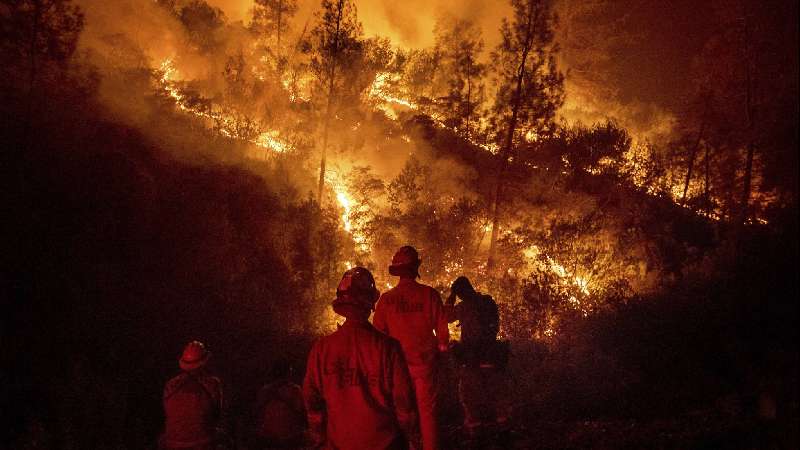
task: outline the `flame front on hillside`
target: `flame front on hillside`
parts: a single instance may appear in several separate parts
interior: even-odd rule
[[[232,118],[224,117],[220,112],[207,112],[192,106],[187,102],[187,97],[176,84],[179,78],[179,74],[172,58],[167,58],[160,65],[160,70],[162,74],[159,80],[162,90],[175,101],[176,106],[182,111],[214,122],[217,126],[218,131],[224,136],[234,139],[242,139],[259,147],[278,154],[287,152],[290,147],[281,137],[279,130],[258,130],[257,136],[253,139],[244,139],[229,128],[219,126],[218,124],[232,122]],[[337,202],[343,211],[341,218],[342,228],[351,236],[361,252],[369,252],[369,247],[365,236],[353,227],[351,216],[352,212],[356,206],[352,196],[347,190],[347,186],[340,174],[332,170],[327,170],[325,177],[326,183],[334,193]]]
[[[224,125],[234,123],[235,119],[212,109],[208,111],[204,111],[187,103],[187,96],[175,85],[179,74],[172,58],[167,58],[160,65],[161,76],[159,80],[163,91],[170,96],[181,110],[194,115],[214,122],[222,135],[229,138],[243,140],[275,153],[285,153],[290,147],[278,137],[279,133],[275,130],[258,130],[255,138],[250,139],[240,135],[232,127]]]

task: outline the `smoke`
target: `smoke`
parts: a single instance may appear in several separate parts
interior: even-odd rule
[[[475,0],[460,1],[452,0],[438,0],[434,1],[416,0],[401,2],[389,0],[372,0],[365,2],[359,2],[359,11],[367,35],[382,35],[390,37],[396,45],[407,48],[418,48],[431,46],[434,42],[433,31],[437,17],[447,15],[473,20],[486,32],[493,34],[497,29],[503,16],[510,8],[508,4]],[[496,42],[492,36],[487,42],[492,45]]]
[[[597,90],[586,87],[567,78],[565,82],[566,100],[560,111],[560,115],[567,124],[575,123],[592,124],[609,120],[614,120],[629,132],[634,139],[640,141],[663,142],[673,134],[676,119],[675,114],[666,108],[654,102],[642,100],[632,100],[625,102],[613,96],[605,97],[598,95]]]
[[[510,12],[510,4],[506,2],[499,2],[480,0],[412,0],[400,2],[392,0],[360,0],[356,2],[359,17],[363,24],[365,35],[369,37],[378,35],[391,38],[395,45],[405,48],[419,48],[433,45],[433,37],[432,33],[437,16],[447,14],[462,18],[474,20],[485,30],[493,34],[498,29],[501,19]],[[253,0],[208,0],[209,4],[223,10],[230,21],[240,20],[246,22],[250,20]],[[298,0],[299,9],[295,18],[295,27],[301,29],[306,22],[313,20],[313,16],[320,6],[320,0]],[[491,36],[486,42],[493,45],[498,41]]]
[[[221,77],[227,58],[252,45],[252,37],[247,34],[244,27],[251,19],[252,1],[228,0],[209,0],[208,4],[223,11],[227,23],[212,37],[216,43],[212,52],[197,52],[183,24],[162,5],[148,0],[123,0],[112,2],[97,0],[75,0],[86,16],[86,25],[79,46],[89,60],[101,73],[100,100],[118,117],[143,129],[168,147],[170,139],[196,141],[191,137],[178,135],[165,124],[154,126],[152,105],[143,98],[152,87],[143,82],[137,86],[132,85],[129,74],[137,74],[145,81],[149,70],[159,69],[163,62],[169,60],[178,80],[189,81],[205,98],[212,98],[221,92]],[[456,11],[456,2],[398,4],[386,1],[359,2],[359,16],[364,23],[365,35],[389,35],[397,44],[412,47],[423,47],[433,43],[432,30],[436,15],[444,9]],[[329,155],[331,167],[344,173],[354,166],[369,166],[377,177],[387,182],[398,175],[411,155],[434,168],[438,164],[428,148],[418,140],[384,138],[388,131],[381,126],[365,124],[358,131],[366,141],[364,149],[335,150]],[[312,27],[315,13],[319,6],[318,0],[300,0],[290,31],[297,37],[307,23]],[[452,175],[452,182],[442,184],[450,194],[464,189],[459,180],[466,177],[466,169],[449,160],[447,168],[437,167],[438,178]],[[471,11],[477,15],[487,5],[472,0],[473,8],[458,7],[464,13]],[[263,102],[273,94],[280,97],[284,92],[264,92],[262,98],[251,99],[251,103]],[[272,115],[280,115],[282,106],[272,105]],[[237,105],[242,108],[249,108],[253,105]],[[310,164],[317,160],[311,157]]]
[[[638,138],[660,139],[669,134],[674,121],[675,101],[688,84],[687,75],[676,74],[675,66],[689,63],[701,37],[685,42],[676,50],[663,43],[665,36],[653,36],[653,31],[643,32],[658,21],[665,22],[659,29],[673,27],[677,32],[696,29],[698,20],[688,21],[679,11],[668,15],[662,14],[665,7],[652,0],[612,2],[608,0],[579,1],[559,0],[555,5],[560,19],[556,37],[560,47],[559,65],[566,74],[566,103],[560,114],[568,122],[580,121],[589,124],[609,118],[616,120]],[[143,0],[123,0],[112,2],[93,0],[76,0],[86,13],[86,27],[81,44],[102,56],[105,64],[142,64],[131,59],[119,62],[120,43],[140,49],[152,67],[167,58],[178,54],[184,56],[177,63],[185,78],[214,78],[224,62],[193,59],[186,46],[187,39],[180,23],[155,2]],[[486,49],[483,56],[489,65],[488,54],[499,41],[499,27],[503,18],[511,15],[510,3],[479,0],[413,0],[402,2],[387,0],[357,1],[359,17],[364,26],[365,36],[388,36],[396,46],[407,48],[424,48],[434,44],[433,29],[438,16],[448,15],[474,20],[482,30]],[[253,0],[208,0],[209,4],[222,10],[229,24],[250,22]],[[319,0],[298,0],[299,9],[292,24],[292,32],[297,36],[307,24],[311,26],[319,6]],[[234,52],[242,37],[230,36],[234,27],[228,27],[224,39],[227,52]],[[660,71],[651,67],[661,57],[672,63]],[[688,14],[692,6],[683,0],[675,6]],[[648,77],[633,76],[647,70]]]
[[[639,140],[662,141],[670,135],[675,121],[676,101],[689,83],[688,75],[678,76],[675,67],[687,66],[703,37],[686,38],[677,50],[664,43],[664,36],[653,35],[671,27],[684,34],[698,27],[698,19],[689,20],[682,17],[692,9],[686,0],[673,5],[679,10],[666,15],[665,7],[654,0],[592,1],[556,0],[555,7],[560,19],[555,35],[560,48],[559,65],[566,75],[566,101],[559,114],[568,123],[580,122],[590,124],[613,118]],[[89,54],[94,64],[110,73],[119,69],[134,70],[158,68],[165,59],[172,58],[182,80],[194,80],[206,98],[219,94],[226,59],[251,43],[243,27],[250,21],[253,0],[208,0],[209,5],[223,10],[227,23],[214,38],[220,43],[213,52],[201,54],[192,48],[183,25],[157,2],[145,0],[122,0],[111,2],[96,0],[76,0],[86,14],[86,27],[81,38],[81,48]],[[413,0],[402,2],[387,0],[356,1],[366,36],[387,36],[397,46],[407,48],[429,48],[434,42],[433,28],[438,17],[447,15],[474,20],[482,30],[485,43],[484,59],[491,70],[490,52],[498,43],[501,20],[511,14],[510,3],[481,0]],[[373,144],[361,154],[346,156],[344,165],[370,165],[384,180],[396,175],[410,154],[424,155],[427,151],[402,142]],[[107,78],[102,81],[101,98],[135,122],[150,112],[132,93],[124,81]],[[319,9],[319,0],[300,0],[290,31],[296,38],[306,25],[313,26],[315,12]],[[662,57],[670,63],[668,69],[660,70],[650,67]],[[369,130],[374,136],[384,134],[385,130]],[[660,19],[664,23],[650,31]],[[273,115],[282,113],[276,106]],[[649,76],[636,76],[644,71]]]
[[[231,21],[248,21],[251,16],[253,1],[251,0],[244,1],[240,0],[207,0],[209,5],[219,8],[224,11],[227,18]]]
[[[131,47],[139,48],[150,60],[159,61],[174,54],[183,47],[184,37],[179,23],[163,8],[151,1],[133,0],[121,0],[109,2],[98,0],[75,0],[85,14],[86,25],[81,37],[80,46],[84,49],[90,49],[109,59],[125,49],[115,48],[113,38],[122,39]]]

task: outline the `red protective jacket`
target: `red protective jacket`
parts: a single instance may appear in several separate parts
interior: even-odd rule
[[[373,319],[375,327],[400,341],[405,356],[410,367],[430,367],[435,361],[439,346],[446,346],[449,340],[448,321],[443,306],[440,294],[434,288],[419,283],[414,279],[401,278],[398,285],[384,293],[378,301]]]
[[[399,344],[393,339],[379,332],[368,322],[349,319],[335,332],[316,341],[309,356],[303,391],[311,436],[319,444],[324,442],[327,448],[346,450],[382,450],[402,448],[404,441],[419,442],[418,419],[412,384]]]
[[[163,437],[163,445],[168,448],[180,448],[205,445],[211,443],[215,434],[215,428],[220,417],[222,408],[222,396],[221,383],[218,378],[200,373],[183,372],[169,381],[165,386],[163,398],[163,403],[165,414],[165,431]]]

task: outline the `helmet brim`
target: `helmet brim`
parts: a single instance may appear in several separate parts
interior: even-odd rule
[[[350,296],[344,296],[335,298],[332,303],[334,310],[339,307],[344,306],[351,306],[372,310],[374,307],[375,302],[371,302],[365,299],[360,299],[356,297]],[[377,301],[379,294],[376,292],[375,296]]]
[[[211,356],[211,352],[207,352],[203,358],[196,360],[188,361],[181,358],[179,361],[179,365],[181,369],[186,371],[195,370],[202,367],[207,364]]]

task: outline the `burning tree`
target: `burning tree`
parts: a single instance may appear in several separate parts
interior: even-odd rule
[[[471,21],[444,16],[440,18],[434,31],[436,38],[435,53],[441,55],[442,66],[440,71],[445,82],[444,92],[436,100],[438,115],[446,126],[457,130],[469,139],[473,135],[474,127],[473,122],[477,121],[484,98],[485,85],[483,80],[486,70],[486,65],[479,62],[484,45],[479,28]]]
[[[281,49],[281,39],[289,30],[289,22],[297,11],[297,4],[296,0],[256,0],[254,4],[253,13],[253,18],[250,27],[253,31],[262,36],[266,40],[274,41],[278,54]]]
[[[553,3],[543,0],[516,0],[489,68],[481,65],[482,38],[475,24],[461,20],[440,22],[432,49],[400,50],[385,38],[363,39],[353,0],[326,0],[314,26],[292,34],[287,26],[297,4],[292,0],[257,0],[254,24],[227,21],[221,11],[202,0],[164,0],[134,3],[158,16],[154,45],[125,30],[124,2],[80,2],[119,19],[98,32],[96,23],[79,41],[84,16],[66,0],[0,0],[0,75],[4,166],[11,169],[2,195],[9,201],[4,266],[8,274],[11,326],[2,329],[5,360],[18,362],[10,373],[12,400],[43,392],[51,402],[33,399],[22,420],[44,418],[51,441],[78,448],[125,446],[90,427],[72,427],[72,403],[58,401],[59,392],[95,395],[127,407],[149,397],[158,409],[160,393],[126,373],[158,377],[163,351],[197,332],[214,342],[241,393],[277,351],[303,353],[307,340],[336,326],[329,300],[344,267],[369,265],[382,289],[393,283],[385,268],[397,246],[411,243],[422,251],[422,279],[442,291],[461,274],[499,301],[504,338],[514,339],[516,361],[533,370],[537,393],[585,414],[585,397],[609,406],[615,394],[631,398],[661,379],[665,405],[697,369],[712,375],[696,389],[716,388],[701,401],[730,398],[717,374],[726,368],[751,380],[740,384],[748,396],[780,373],[756,367],[764,349],[777,349],[791,370],[789,342],[795,342],[796,284],[797,108],[797,40],[791,7],[753,8],[738,1],[722,2],[719,23],[695,67],[699,87],[673,141],[640,139],[624,121],[569,123],[554,120],[569,88],[556,67]],[[155,421],[142,407],[117,415],[115,434],[133,436],[131,447],[145,447],[151,427],[128,423],[131,417]],[[611,0],[588,0],[572,13],[612,17],[611,36],[626,20],[604,8]],[[603,38],[599,57],[587,54],[586,72],[613,70],[612,50]],[[74,361],[88,359],[103,377],[87,379]],[[546,380],[565,380],[582,395],[566,396]],[[525,358],[524,347],[542,348],[547,345],[546,360]],[[315,145],[322,152],[319,193],[315,163],[308,158]],[[742,250],[730,258],[725,241],[732,233]],[[481,107],[484,88],[495,96],[491,110]],[[488,232],[492,232],[489,256],[497,270],[486,271]],[[764,31],[779,22],[787,24],[772,36]],[[594,33],[576,37],[590,47]],[[485,83],[486,72],[494,72],[497,84]]]
[[[176,10],[173,4],[172,12],[184,26],[187,36],[189,45],[196,51],[203,54],[211,55],[220,49],[220,41],[223,39],[220,33],[223,29],[226,19],[222,10],[209,5],[204,1],[194,0]]]
[[[362,55],[362,46],[361,37],[363,33],[362,26],[358,20],[356,7],[352,0],[323,0],[321,11],[317,13],[317,23],[311,34],[313,53],[311,67],[318,85],[315,91],[319,103],[324,101],[320,167],[317,200],[321,203],[325,177],[325,170],[331,120],[334,119],[340,105],[340,98],[347,89],[352,87],[352,77],[357,61]]]
[[[553,41],[553,27],[556,19],[549,0],[512,0],[514,15],[513,21],[504,20],[501,30],[502,40],[492,55],[492,59],[498,63],[495,69],[498,88],[493,108],[491,120],[500,151],[495,190],[492,202],[492,231],[487,266],[492,270],[499,231],[500,210],[505,172],[518,144],[526,139],[532,139],[552,133],[554,126],[553,120],[556,111],[563,101],[563,76],[558,70],[555,60],[556,46]]]

